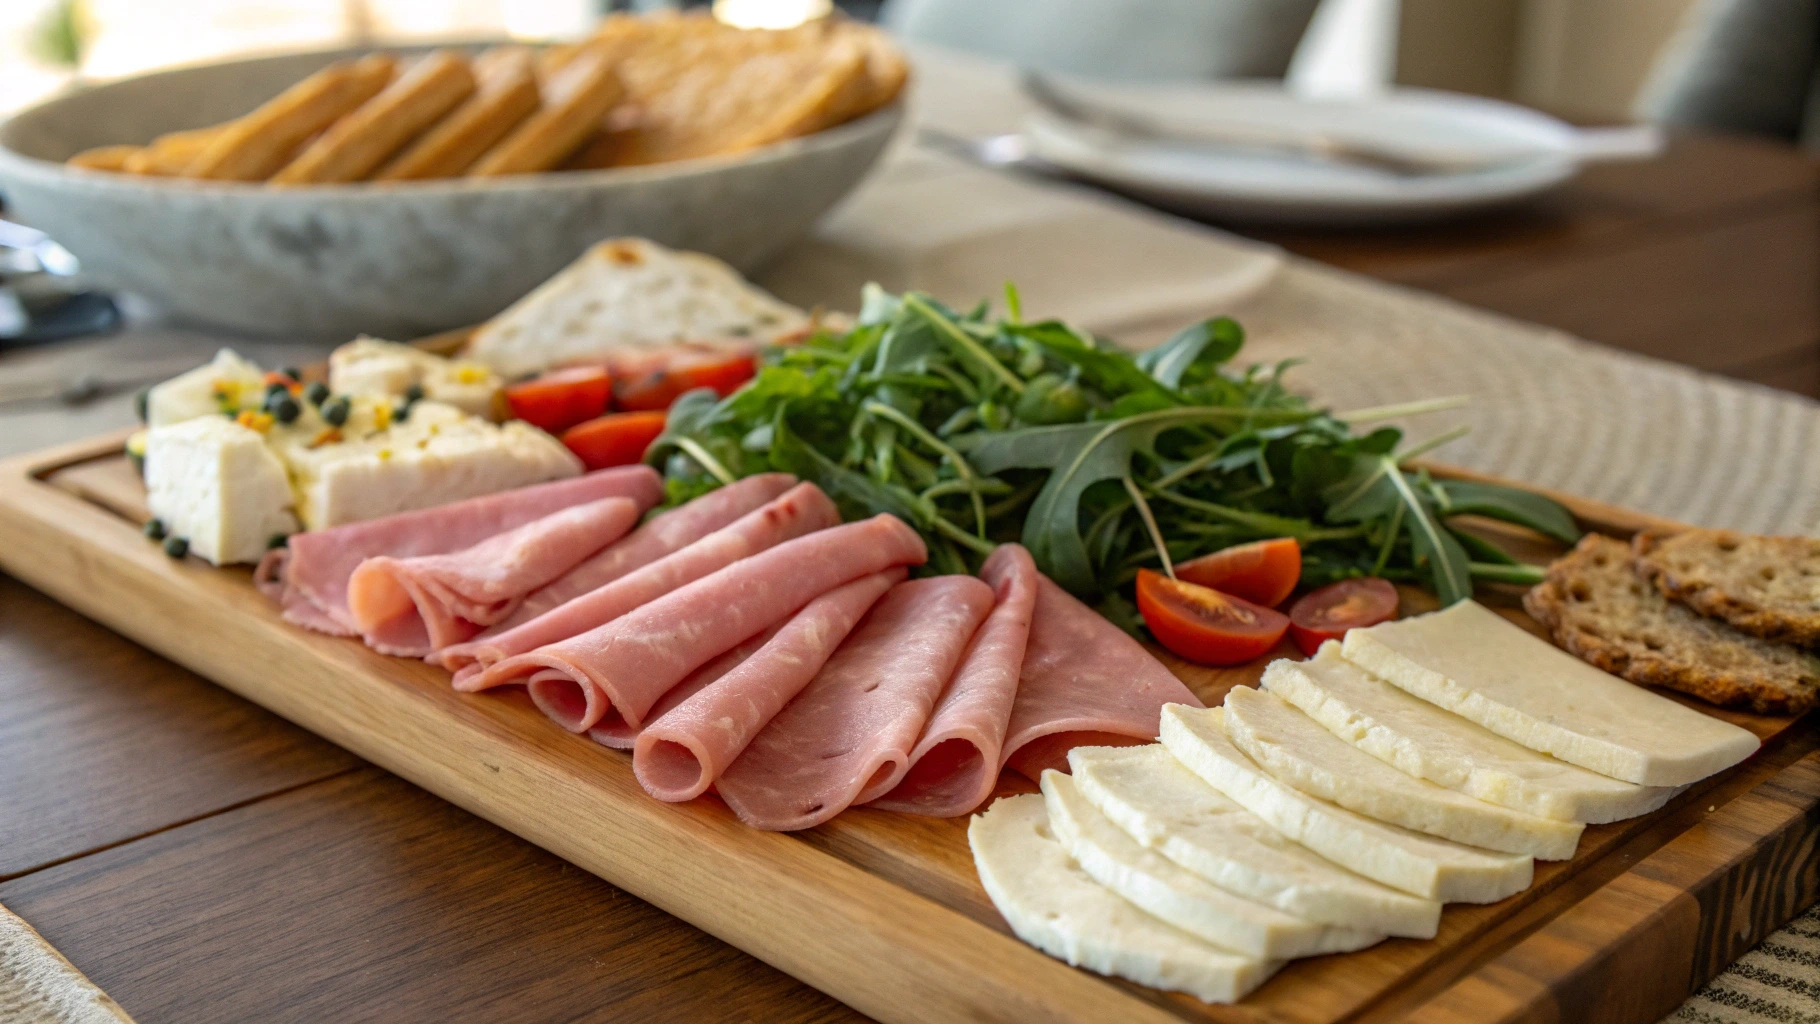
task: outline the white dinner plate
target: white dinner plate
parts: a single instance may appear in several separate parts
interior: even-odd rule
[[[1217,149],[1191,143],[1128,140],[1039,111],[1031,114],[1024,128],[1032,154],[1069,171],[1165,207],[1217,218],[1309,224],[1384,224],[1425,220],[1501,205],[1545,191],[1574,176],[1587,153],[1582,131],[1534,110],[1484,98],[1407,87],[1360,99],[1311,99],[1295,96],[1277,83],[1112,84],[1071,79],[1060,83],[1073,95],[1107,108],[1131,111],[1153,121],[1296,135],[1304,133],[1365,140],[1404,152],[1453,158],[1485,155],[1492,164],[1467,172],[1402,175],[1372,168],[1252,149]]]

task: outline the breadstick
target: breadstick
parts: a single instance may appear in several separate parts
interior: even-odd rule
[[[538,172],[553,169],[597,132],[606,114],[623,92],[610,55],[591,48],[575,55],[560,71],[548,79],[542,107],[485,155],[467,172],[471,176],[492,176]]]
[[[142,147],[131,145],[107,145],[88,149],[71,156],[65,161],[67,165],[94,170],[121,171],[128,159],[142,151]]]
[[[211,141],[185,170],[188,177],[222,180],[261,181],[283,167],[304,142],[380,92],[393,78],[397,62],[388,55],[373,54],[352,62],[337,63],[306,78],[232,124]]]
[[[479,83],[476,92],[377,173],[372,180],[400,180],[448,177],[461,174],[493,145],[538,109],[539,95],[530,52],[522,47],[501,47],[487,51],[473,60],[474,71]]]
[[[280,185],[359,181],[474,92],[475,83],[466,58],[451,50],[438,50],[425,56],[374,97],[330,126],[323,134],[269,180]]]
[[[147,145],[128,157],[120,169],[126,173],[159,176],[179,176],[204,148],[226,128],[227,123],[201,128],[172,132],[156,137]]]

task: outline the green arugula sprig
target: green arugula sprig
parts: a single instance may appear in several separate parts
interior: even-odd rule
[[[895,296],[868,285],[856,327],[770,350],[754,380],[724,400],[704,389],[681,397],[647,459],[665,470],[669,500],[676,504],[750,473],[786,470],[823,487],[849,518],[889,512],[914,525],[929,542],[933,572],[969,572],[1000,542],[1020,539],[1051,578],[1127,622],[1132,618],[1119,593],[1142,566],[1164,567],[1246,541],[1289,535],[1302,543],[1305,585],[1368,574],[1422,583],[1446,604],[1470,596],[1474,581],[1532,582],[1540,572],[1453,523],[1461,514],[1499,518],[1571,544],[1579,533],[1561,506],[1535,494],[1479,483],[1433,479],[1407,461],[1458,433],[1399,451],[1401,432],[1388,426],[1355,433],[1355,425],[1458,405],[1446,399],[1339,415],[1314,408],[1282,384],[1289,362],[1237,372],[1227,368],[1245,344],[1241,326],[1223,316],[1193,324],[1156,349],[1137,356],[1057,321],[1025,322],[1015,290],[1007,285],[1006,318],[991,317],[986,303],[962,313],[920,293]]]

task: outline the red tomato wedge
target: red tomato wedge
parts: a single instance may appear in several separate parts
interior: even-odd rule
[[[1342,580],[1315,590],[1296,601],[1289,615],[1291,637],[1304,654],[1312,656],[1324,641],[1341,639],[1349,629],[1369,626],[1394,619],[1398,608],[1398,595],[1394,585],[1383,578],[1369,577]]]
[[[649,371],[620,381],[613,391],[617,407],[624,410],[645,411],[666,409],[682,394],[701,387],[709,387],[724,398],[756,374],[756,360],[751,355],[741,355]]]
[[[553,434],[559,434],[578,423],[600,416],[606,412],[611,395],[611,379],[606,367],[589,366],[558,370],[506,388],[505,396],[512,415]]]
[[[560,440],[578,456],[589,470],[634,464],[642,459],[646,450],[664,429],[666,414],[659,410],[608,414],[574,426],[562,433]]]
[[[1278,606],[1294,589],[1301,574],[1301,555],[1298,542],[1292,538],[1276,538],[1234,546],[1175,566],[1175,578],[1210,588],[1268,607]]]
[[[1182,657],[1203,664],[1221,666],[1242,664],[1260,656],[1275,646],[1289,627],[1290,619],[1278,611],[1196,584],[1173,579],[1148,569],[1139,571],[1136,589],[1138,606],[1148,628],[1165,648]]]

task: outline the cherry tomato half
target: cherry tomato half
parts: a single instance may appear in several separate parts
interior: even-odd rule
[[[604,366],[587,366],[558,370],[506,388],[505,396],[512,415],[553,434],[559,434],[576,424],[605,414],[611,395],[611,377]]]
[[[697,388],[709,387],[724,398],[756,374],[756,360],[748,354],[650,370],[621,380],[613,391],[617,407],[624,410],[643,411],[667,409],[680,395]]]
[[[666,414],[660,410],[607,414],[572,427],[561,434],[561,441],[591,470],[634,464],[642,459],[646,450],[664,429]]]
[[[1238,545],[1175,566],[1176,578],[1208,587],[1268,607],[1276,607],[1294,590],[1301,573],[1301,555],[1298,542],[1292,538],[1277,538]]]
[[[1272,609],[1196,584],[1172,579],[1150,570],[1139,570],[1136,589],[1138,606],[1148,628],[1165,648],[1182,657],[1203,664],[1220,666],[1241,664],[1268,652],[1282,638],[1290,623],[1288,617]]]
[[[1342,580],[1315,590],[1296,601],[1289,613],[1291,637],[1304,654],[1312,656],[1325,640],[1341,640],[1349,629],[1371,626],[1394,618],[1398,608],[1398,595],[1394,585],[1386,579],[1371,577]]]

